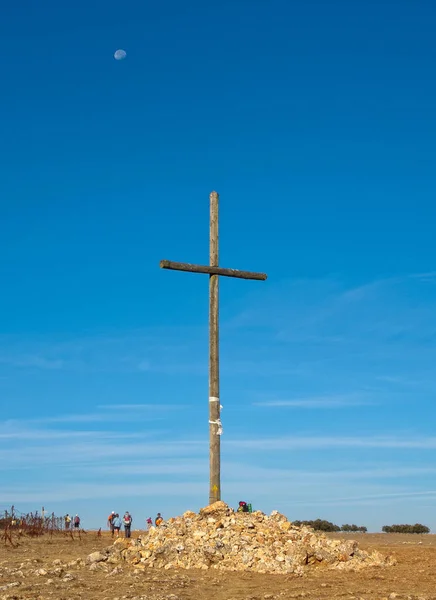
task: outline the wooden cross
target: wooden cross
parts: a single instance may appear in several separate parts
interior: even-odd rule
[[[218,236],[218,195],[215,191],[210,196],[210,265],[206,266],[162,260],[160,264],[160,268],[198,273],[209,274],[209,428],[210,450],[210,470],[209,503],[211,504],[221,499],[220,446],[220,437],[222,430],[220,415],[221,410],[219,392],[219,319],[218,282],[219,276],[223,276],[254,280],[267,280],[266,274],[219,267]]]

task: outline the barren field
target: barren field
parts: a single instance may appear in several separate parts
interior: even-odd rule
[[[78,558],[84,561],[88,555],[111,544],[111,537],[106,533],[99,538],[95,532],[89,532],[74,540],[61,534],[54,535],[52,539],[47,535],[36,539],[20,538],[18,548],[0,545],[0,600],[48,599],[61,600],[79,599],[88,600],[189,600],[273,600],[297,598],[316,600],[335,598],[369,600],[394,599],[425,600],[436,599],[436,535],[369,534],[338,534],[331,537],[357,539],[362,549],[376,549],[383,553],[395,556],[398,562],[396,566],[385,568],[370,568],[357,573],[336,571],[313,567],[308,569],[303,577],[292,575],[268,575],[214,571],[182,571],[149,569],[138,575],[131,566],[123,565],[110,573],[79,561],[73,564]]]

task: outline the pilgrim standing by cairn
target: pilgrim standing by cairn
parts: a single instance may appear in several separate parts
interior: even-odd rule
[[[129,512],[127,511],[126,511],[123,518],[123,523],[125,531],[125,538],[130,538],[131,536],[131,532],[132,518]]]
[[[114,527],[113,522],[115,518],[116,514],[115,511],[112,511],[107,520],[107,525],[111,532],[112,537],[114,537]]]
[[[120,517],[118,513],[116,513],[113,519],[112,524],[114,532],[115,533],[117,538],[119,537],[119,533],[121,528],[121,521]]]

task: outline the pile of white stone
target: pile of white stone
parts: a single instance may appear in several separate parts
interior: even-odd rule
[[[325,535],[305,526],[295,526],[275,510],[268,516],[261,512],[245,513],[236,513],[223,502],[217,502],[200,510],[199,514],[188,511],[179,517],[170,519],[158,528],[152,528],[134,540],[118,540],[97,557],[93,556],[99,561],[112,563],[127,562],[139,569],[155,568],[174,569],[215,569],[235,571],[252,571],[262,573],[293,573],[302,575],[305,569],[316,566],[326,566],[330,568],[358,570],[368,567],[380,567],[394,564],[393,560],[375,551],[371,553],[360,550],[356,541],[330,539]]]

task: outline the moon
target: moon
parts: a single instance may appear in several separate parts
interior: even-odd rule
[[[117,49],[114,54],[114,56],[115,60],[119,61],[125,59],[127,55],[126,51],[122,49]]]

